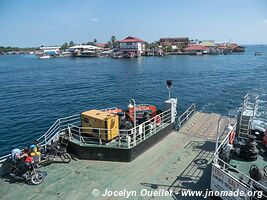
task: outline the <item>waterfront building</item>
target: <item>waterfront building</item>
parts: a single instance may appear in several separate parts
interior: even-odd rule
[[[218,46],[214,43],[216,42],[212,40],[202,40],[204,41],[200,41],[200,45],[210,48],[215,48]]]
[[[136,37],[129,36],[124,39],[120,41],[119,42],[119,49],[124,57],[138,57],[145,52],[145,41],[140,39]]]
[[[245,52],[245,47],[243,46],[238,46],[240,45],[236,46],[237,47],[233,48],[232,52],[235,52],[240,53]]]
[[[175,38],[160,38],[159,42],[161,46],[172,46],[172,49],[176,47],[178,49],[182,49],[188,46],[189,42],[189,38],[185,37],[177,37]]]
[[[201,55],[209,53],[209,48],[201,45],[199,45],[193,44],[195,45],[191,45],[185,48],[184,51],[185,52],[188,54],[193,55]]]
[[[200,45],[208,48],[209,53],[212,54],[220,54],[220,50],[218,48],[217,49],[218,45],[216,45],[214,40],[203,40],[199,42]]]
[[[50,46],[52,47],[47,46],[49,47],[42,47],[44,46],[40,47],[41,53],[42,54],[53,56],[55,56],[59,54],[60,52],[60,47],[56,47],[58,46],[54,47]]]
[[[104,43],[99,43],[97,44],[96,45],[96,46],[101,48],[105,48],[106,44]]]
[[[74,56],[83,57],[95,57],[100,53],[102,52],[103,48],[101,47],[99,47],[91,45],[77,45],[73,46],[69,48],[69,52],[73,53]]]
[[[235,43],[225,42],[224,43],[220,43],[218,44],[218,48],[221,52],[225,54],[238,53],[243,53],[245,51],[245,47],[239,45]]]

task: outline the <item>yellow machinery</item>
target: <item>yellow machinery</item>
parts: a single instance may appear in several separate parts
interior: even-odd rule
[[[83,133],[89,134],[95,137],[99,138],[99,133],[100,135],[101,140],[102,140],[107,142],[115,138],[119,135],[119,119],[118,115],[114,114],[112,114],[106,111],[94,110],[88,110],[90,111],[86,111],[81,114],[81,121],[82,127],[86,127],[87,128],[83,129]]]

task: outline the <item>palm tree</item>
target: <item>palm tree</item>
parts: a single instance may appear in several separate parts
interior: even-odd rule
[[[74,46],[76,44],[72,41],[70,41],[69,44],[69,46]]]
[[[117,42],[116,38],[113,34],[111,37],[111,43],[113,48],[116,48],[118,43]]]

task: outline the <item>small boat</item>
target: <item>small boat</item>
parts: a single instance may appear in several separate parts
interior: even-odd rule
[[[117,59],[123,58],[124,57],[120,54],[114,54],[110,57]]]
[[[128,58],[132,58],[136,56],[134,52],[128,52],[126,56]]]
[[[255,56],[262,56],[262,51],[258,52],[255,52]]]
[[[81,51],[80,55],[78,56],[81,57],[97,57],[97,52],[93,50],[84,50],[86,51]]]
[[[112,50],[106,50],[108,51],[104,51],[98,54],[99,59],[100,58],[103,58],[110,57],[112,53]]]
[[[52,58],[48,55],[42,55],[44,56],[40,56],[39,59],[45,59]]]

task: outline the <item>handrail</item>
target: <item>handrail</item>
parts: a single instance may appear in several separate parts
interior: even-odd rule
[[[57,119],[49,128],[44,134],[40,136],[37,140],[42,146],[45,146],[49,144],[57,135],[61,133],[68,128],[68,125],[75,125],[70,122],[77,120],[75,121],[77,121],[80,114],[75,114],[77,115],[73,115]],[[140,126],[141,127],[143,128],[147,122],[145,122],[129,130],[123,130],[119,129],[119,131],[123,133],[134,132],[138,132]],[[161,116],[165,115],[169,115],[171,113],[170,110],[172,109],[170,109],[158,114]],[[5,159],[11,156],[11,154],[7,154],[9,155],[3,155],[1,158],[0,156],[0,161]],[[155,118],[159,115],[156,115],[156,116],[148,120],[152,121],[156,119]],[[84,129],[90,129],[89,127],[81,127]],[[169,117],[165,117],[165,119],[169,120],[170,116]],[[99,131],[104,129],[99,128]],[[96,129],[97,128],[93,128],[91,129]]]
[[[129,138],[130,142],[127,147],[124,146],[124,148],[131,148],[147,138],[154,134],[159,130],[169,124],[171,124],[171,109],[169,109],[151,118],[139,125],[130,129],[112,129],[112,131],[118,131],[118,135],[115,136],[118,136],[112,140],[117,140],[118,142],[119,147],[121,147],[121,144],[126,144],[125,139],[124,137]],[[68,124],[69,128],[69,134],[70,138],[73,138],[79,141],[83,141],[83,143],[92,144],[98,143],[100,145],[105,145],[103,146],[109,145],[109,141],[108,143],[102,143],[102,136],[103,136],[107,135],[103,132],[107,130],[108,129],[103,128],[83,127],[77,126],[73,124]],[[156,119],[159,115],[161,118],[161,122],[160,126],[155,124]],[[150,130],[149,134],[147,136],[146,134],[146,130]],[[90,140],[84,141],[84,139],[92,139]],[[88,134],[87,136],[81,135],[83,134]],[[151,122],[155,122],[153,123],[151,125]],[[95,142],[98,140],[100,142]]]
[[[48,133],[58,122],[59,120],[60,119],[56,120],[53,124],[45,133],[46,134],[44,134],[37,139],[37,141],[38,141]]]
[[[178,118],[177,116],[176,125],[176,130],[179,130],[184,122],[188,120],[192,114],[196,111],[196,106],[194,103],[190,105],[183,114],[181,114]]]
[[[228,132],[226,136],[219,146],[217,147],[219,148],[215,149],[214,156],[216,156],[219,150],[224,144],[228,139],[232,131],[228,131]],[[233,126],[233,130],[235,130],[237,125],[237,124],[236,122]]]
[[[245,177],[249,180],[248,183],[240,182],[248,188],[252,187],[253,183],[255,183],[263,188],[265,188],[267,191],[267,187],[263,185],[257,181],[251,178],[247,175],[241,171],[237,171],[239,172],[239,176],[237,177],[236,175],[228,173],[226,174],[233,178],[237,180],[239,180],[238,178],[242,177],[240,175],[240,174]],[[224,161],[218,157],[216,156],[219,162],[220,161],[222,163],[223,163],[222,169],[220,170],[226,169],[225,166],[230,167],[228,168],[232,168],[234,167]],[[217,163],[212,163],[213,165],[214,166],[218,168],[218,166],[222,166]],[[248,186],[249,181],[251,181],[250,184],[250,186]]]
[[[225,172],[226,166],[230,168],[232,168],[232,166],[228,163],[219,158],[219,150],[225,145],[229,138],[232,131],[229,131],[224,139],[215,151],[213,155],[214,156],[213,161],[213,166],[217,167],[218,169],[218,166],[222,166],[218,163],[223,163],[222,169],[221,170],[228,175],[236,179],[236,180],[240,180],[237,178],[240,178],[240,173],[241,175],[241,176],[245,177],[250,181],[252,181],[249,183],[251,184],[242,182],[242,183],[247,185],[244,185],[248,188],[252,188],[253,183],[257,183],[256,184],[261,186],[261,187],[266,189],[267,191],[267,187],[261,184],[257,181],[251,178],[243,172],[236,169],[234,170],[238,171],[238,176],[237,176],[234,174]],[[237,123],[235,123],[233,127],[233,130],[235,130],[237,125]]]
[[[4,155],[0,157],[0,164],[1,162],[2,161],[8,158],[9,157],[11,157],[11,154],[6,154],[8,155]]]

